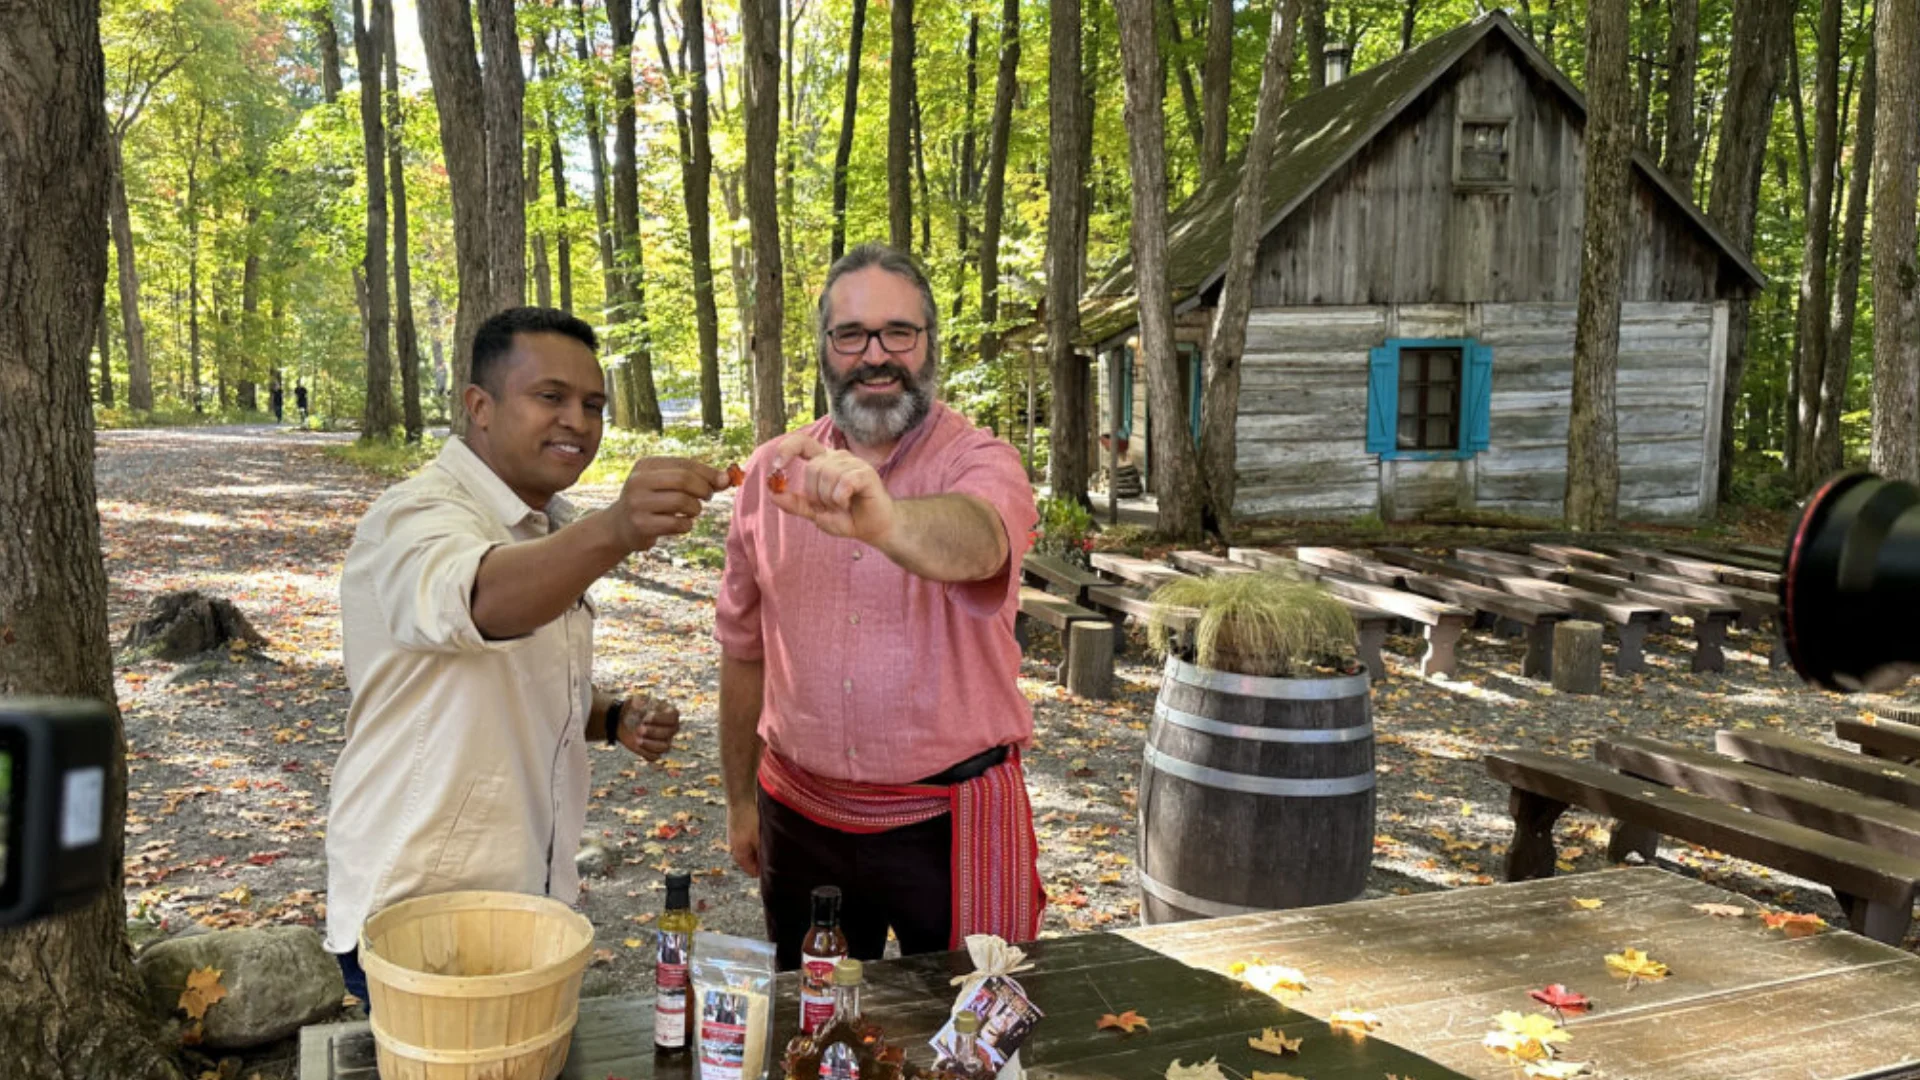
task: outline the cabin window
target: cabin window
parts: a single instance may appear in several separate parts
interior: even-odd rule
[[[1471,339],[1394,339],[1370,350],[1367,413],[1367,449],[1386,458],[1469,458],[1490,444],[1492,349]]]
[[[1455,150],[1455,183],[1464,187],[1499,187],[1511,184],[1510,120],[1503,118],[1486,118],[1466,117],[1461,119]]]

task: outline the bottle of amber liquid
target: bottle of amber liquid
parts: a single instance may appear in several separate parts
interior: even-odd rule
[[[789,1080],[898,1080],[902,1056],[887,1046],[879,1028],[865,1019],[861,1004],[864,968],[859,960],[842,959],[834,969],[835,1008],[829,1023],[813,1037],[797,1036],[788,1054],[787,1069]]]
[[[667,876],[665,909],[657,922],[656,995],[654,1038],[656,1055],[676,1055],[686,1052],[691,1045],[692,1013],[690,1006],[689,968],[692,941],[698,922],[690,901],[691,875],[677,872]]]
[[[994,1069],[978,1042],[980,1016],[969,1010],[960,1012],[953,1019],[955,1035],[951,1056],[937,1063],[934,1075],[938,1080],[984,1080],[994,1074]]]
[[[822,885],[812,891],[812,927],[802,944],[801,975],[800,1031],[805,1035],[815,1034],[832,1019],[835,1009],[834,974],[836,965],[848,955],[848,941],[839,924],[842,896],[840,888]]]

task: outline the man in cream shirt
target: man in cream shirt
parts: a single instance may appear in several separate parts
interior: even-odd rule
[[[585,593],[594,581],[665,534],[685,533],[726,476],[705,464],[679,459],[638,460],[613,506],[581,516],[557,493],[573,485],[598,451],[606,396],[592,328],[559,310],[517,307],[490,318],[477,332],[464,402],[471,422],[466,437],[449,439],[436,462],[384,494],[361,520],[347,556],[341,588],[345,664],[352,693],[346,739],[332,779],[328,831],[328,949],[338,955],[351,993],[367,1000],[356,949],[362,925],[374,912],[409,897],[462,889],[512,890],[575,901],[579,885],[574,863],[589,793],[588,743],[617,742],[651,761],[666,751],[680,721],[673,706],[645,699],[618,699],[591,684],[593,608]]]

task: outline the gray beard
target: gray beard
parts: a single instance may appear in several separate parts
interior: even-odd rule
[[[864,446],[888,445],[897,441],[924,421],[930,413],[933,395],[928,388],[932,374],[930,366],[917,377],[903,378],[901,392],[884,405],[869,405],[856,398],[856,380],[829,380],[830,416],[835,424],[849,440]]]

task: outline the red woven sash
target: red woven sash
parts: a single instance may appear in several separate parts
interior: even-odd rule
[[[1010,942],[1029,942],[1037,936],[1046,898],[1037,869],[1037,843],[1022,769],[1016,749],[1006,761],[971,780],[949,787],[926,785],[877,785],[825,778],[807,772],[769,749],[762,756],[757,779],[770,796],[814,823],[850,833],[871,834],[929,821],[943,814],[952,814],[952,948],[961,948],[968,934],[994,934]]]

